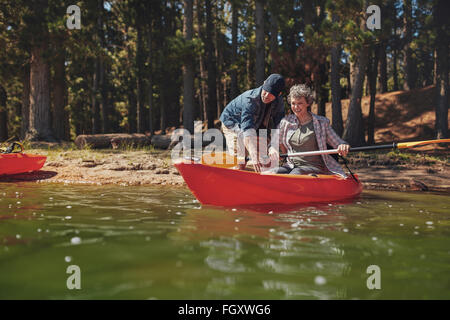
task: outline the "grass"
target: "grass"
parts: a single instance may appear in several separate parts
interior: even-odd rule
[[[137,155],[149,155],[156,156],[163,159],[165,167],[170,167],[170,151],[166,150],[155,149],[154,146],[136,146],[132,144],[123,144],[115,149],[93,149],[90,145],[86,145],[81,149],[76,146],[73,142],[69,143],[49,144],[47,145],[35,144],[25,141],[24,148],[26,153],[43,154],[47,156],[47,161],[58,161],[79,159],[82,161],[101,161],[110,157],[113,155],[121,155],[124,159],[129,160],[129,164],[133,164]]]
[[[408,152],[398,150],[394,150],[387,153],[382,151],[368,152],[362,152],[354,154],[349,154],[348,157],[351,161],[356,162],[364,160],[372,164],[381,164],[385,163],[390,164],[397,164],[424,165],[441,164],[446,165],[450,165],[450,161],[448,157],[444,156],[432,155],[424,153]]]

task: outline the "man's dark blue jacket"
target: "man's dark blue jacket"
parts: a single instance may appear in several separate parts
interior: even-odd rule
[[[221,122],[228,128],[237,131],[239,130],[243,132],[243,137],[257,135],[256,130],[258,130],[263,122],[266,107],[272,107],[271,116],[273,123],[273,127],[272,129],[277,127],[281,120],[285,115],[283,96],[278,96],[271,104],[265,105],[261,99],[262,85],[261,87],[249,90],[243,93],[231,101],[224,109],[220,117]]]

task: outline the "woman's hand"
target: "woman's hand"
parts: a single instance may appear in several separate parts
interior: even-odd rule
[[[345,157],[348,153],[350,148],[350,145],[346,144],[340,144],[337,149],[338,150],[338,154],[341,156]]]

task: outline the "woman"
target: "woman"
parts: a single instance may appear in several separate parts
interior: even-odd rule
[[[288,97],[288,102],[291,106],[292,114],[288,115],[282,119],[278,127],[280,132],[272,138],[279,139],[280,150],[284,153],[289,153],[322,150],[326,150],[328,144],[337,149],[340,156],[346,156],[349,150],[350,146],[336,134],[327,118],[314,114],[309,110],[314,100],[311,90],[307,85],[294,85],[290,90]],[[273,173],[306,174],[335,174],[346,176],[340,165],[329,155],[317,155],[315,156],[304,156],[288,157],[287,163],[280,167],[275,168],[270,171]],[[269,153],[271,160],[276,162],[279,158],[278,150],[270,146]]]

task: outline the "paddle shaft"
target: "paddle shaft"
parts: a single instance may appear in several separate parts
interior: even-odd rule
[[[280,157],[304,156],[310,156],[328,154],[335,154],[339,153],[337,149],[330,149],[328,150],[320,150],[314,151],[302,152],[287,154],[281,154]],[[396,148],[396,144],[394,141],[394,143],[386,145],[372,146],[367,146],[350,148],[349,151],[352,152],[365,151],[372,150],[387,149],[391,149]]]
[[[352,152],[365,151],[385,149],[394,149],[398,148],[400,149],[407,148],[429,144],[438,143],[450,143],[450,139],[442,139],[438,140],[433,140],[412,142],[408,142],[400,143],[394,142],[390,144],[373,146],[367,146],[350,148],[349,151]],[[280,157],[304,156],[310,156],[326,154],[337,154],[339,150],[335,149],[331,149],[329,150],[321,150],[305,152],[300,152],[288,154],[281,154]]]

